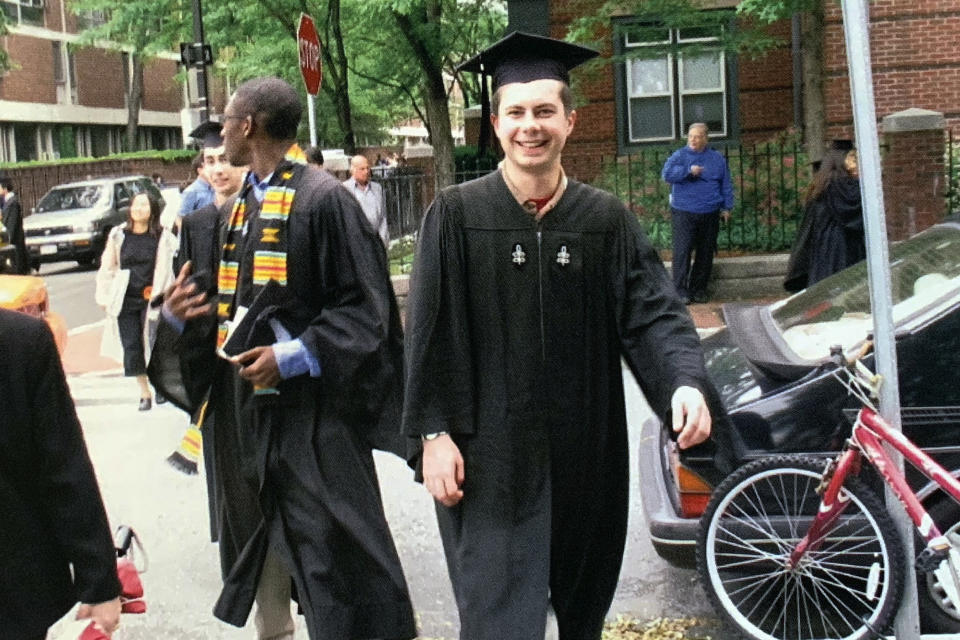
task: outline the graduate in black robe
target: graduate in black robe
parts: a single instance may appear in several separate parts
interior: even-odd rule
[[[242,627],[249,613],[268,550],[279,556],[291,578],[312,640],[356,638],[413,638],[416,634],[406,583],[383,512],[371,448],[399,449],[403,443],[398,428],[402,364],[402,336],[383,246],[367,225],[358,204],[330,174],[305,165],[302,152],[292,144],[300,114],[299,98],[291,87],[277,78],[260,78],[240,86],[225,110],[223,134],[228,157],[233,164],[250,164],[251,170],[228,227],[220,266],[216,309],[188,283],[186,267],[167,296],[155,354],[157,376],[169,381],[169,399],[192,410],[209,394],[214,416],[215,479],[218,490],[218,531],[225,585],[214,611],[217,618]],[[218,327],[212,312],[233,314],[237,307],[253,307],[272,279],[284,295],[257,317],[270,332],[289,332],[290,340],[254,344],[231,362],[215,355]],[[284,375],[279,350],[295,342],[295,357],[307,367],[298,375]],[[258,498],[250,502],[231,498],[251,492]],[[227,289],[229,271],[238,274]],[[185,319],[182,334],[174,326]],[[273,277],[264,278],[264,263]]]
[[[860,184],[857,170],[856,153],[851,146],[835,143],[826,154],[809,188],[803,217],[788,264],[788,272],[783,286],[789,291],[798,291],[865,259],[866,255]]]
[[[78,614],[92,618],[110,634],[118,624],[121,609],[115,550],[101,495],[53,336],[45,322],[18,312],[0,308],[0,361],[8,364],[0,369],[0,498],[3,517],[0,534],[0,636],[6,640],[35,640],[46,637],[46,631],[78,601],[85,603]]]
[[[561,640],[598,639],[616,587],[625,542],[628,508],[628,448],[621,357],[625,359],[656,412],[663,417],[672,403],[681,447],[692,446],[710,435],[710,416],[703,395],[712,395],[696,330],[656,253],[645,238],[635,217],[613,195],[564,177],[559,154],[576,118],[567,101],[566,69],[593,52],[544,38],[515,34],[480,55],[494,75],[494,126],[506,156],[498,172],[442,191],[427,212],[420,235],[408,306],[404,432],[423,439],[423,479],[437,502],[438,520],[460,615],[463,640],[542,640],[548,603],[555,609]],[[518,51],[535,51],[552,59],[526,59]]]

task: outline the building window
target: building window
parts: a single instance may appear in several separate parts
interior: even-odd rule
[[[2,0],[0,3],[7,18],[12,24],[18,24],[38,26],[44,26],[44,0]]]
[[[722,138],[730,136],[728,61],[725,52],[719,48],[718,33],[707,29],[670,29],[647,25],[621,24],[617,31],[617,50],[625,59],[617,75],[622,127],[621,140],[622,146],[671,141],[682,138],[690,124],[701,121],[708,125],[711,137]]]
[[[0,162],[15,162],[17,159],[15,151],[15,136],[13,126],[9,125],[0,125]]]
[[[61,41],[52,41],[53,76],[57,95],[57,102],[61,104],[77,104],[75,57]]]
[[[93,11],[83,11],[76,14],[78,30],[82,31],[88,29],[104,25],[107,22],[108,16],[107,12],[103,10],[95,10]]]

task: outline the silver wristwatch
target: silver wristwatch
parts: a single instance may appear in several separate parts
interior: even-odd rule
[[[438,432],[423,434],[421,437],[423,441],[431,441],[441,436],[448,435],[448,432],[444,431],[440,431]]]

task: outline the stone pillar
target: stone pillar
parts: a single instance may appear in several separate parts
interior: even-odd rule
[[[945,213],[945,163],[945,120],[942,113],[916,108],[911,108],[884,117],[882,121],[883,141],[883,176],[887,231],[890,240],[903,240],[942,220]]]

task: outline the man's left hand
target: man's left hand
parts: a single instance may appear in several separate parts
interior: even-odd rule
[[[674,393],[671,401],[673,430],[679,433],[677,441],[679,448],[685,449],[705,441],[710,436],[712,422],[709,410],[702,394],[698,389],[687,386],[679,386]]]
[[[239,375],[254,385],[267,388],[274,387],[282,380],[279,369],[272,347],[268,346],[261,346],[246,351],[234,357],[232,361],[240,366]]]

